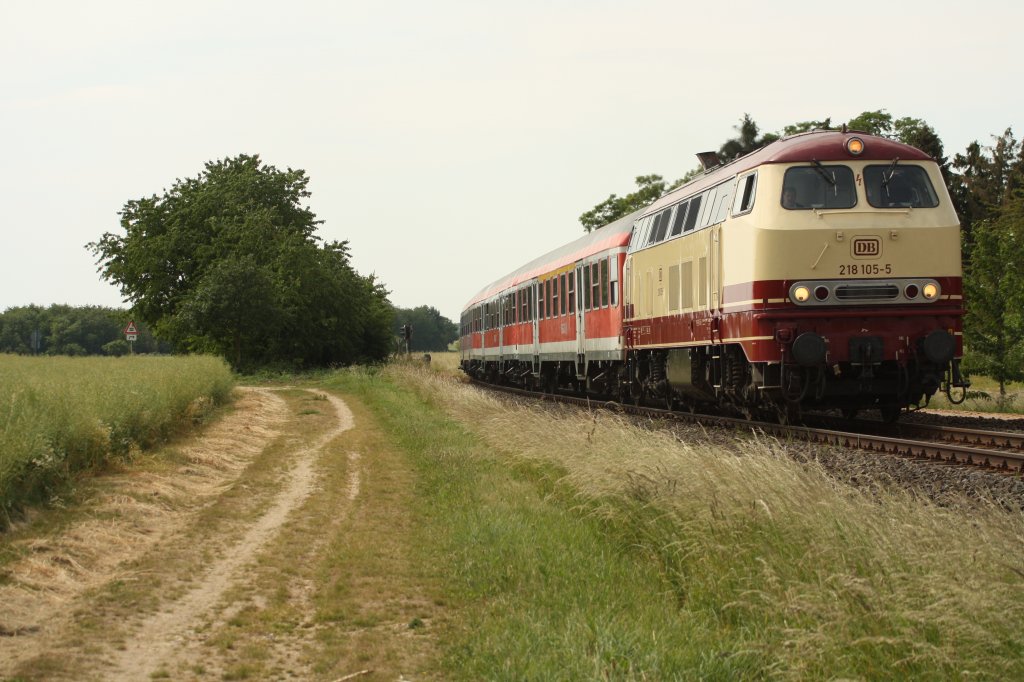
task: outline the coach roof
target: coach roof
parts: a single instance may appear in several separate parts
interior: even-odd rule
[[[640,216],[644,209],[641,209],[593,231],[578,239],[543,255],[485,287],[472,298],[463,308],[469,308],[506,290],[511,289],[534,278],[612,248],[628,246],[634,220]]]

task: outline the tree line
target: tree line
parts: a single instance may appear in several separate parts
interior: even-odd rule
[[[844,123],[848,129],[891,138],[926,151],[938,164],[961,223],[964,265],[964,285],[967,313],[965,320],[965,367],[968,371],[988,375],[999,383],[1001,397],[1005,396],[1007,382],[1024,381],[1024,221],[1024,147],[1009,127],[1000,135],[991,135],[989,144],[972,141],[963,152],[948,158],[941,138],[925,120],[912,117],[895,118],[884,110],[866,111]],[[636,176],[637,189],[622,196],[613,194],[580,216],[580,222],[587,233],[650,204],[669,190],[691,180],[703,171],[699,166],[671,184],[656,174]],[[717,153],[724,162],[747,154],[785,136],[817,129],[841,129],[844,124],[834,124],[830,118],[798,122],[785,126],[781,132],[763,133],[748,113],[734,128],[737,135],[723,142]]]
[[[32,305],[9,308],[0,314],[0,353],[51,355],[99,355],[118,356],[134,353],[170,353],[173,349],[170,344],[157,340],[143,323],[135,322],[139,332],[136,340],[130,345],[123,330],[131,319],[129,311],[101,306],[73,306],[56,304],[48,307]]]

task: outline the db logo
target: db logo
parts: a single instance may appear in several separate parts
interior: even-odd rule
[[[877,237],[854,237],[851,242],[852,257],[861,259],[876,258],[881,255],[881,238]]]

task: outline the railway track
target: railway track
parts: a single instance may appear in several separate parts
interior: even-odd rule
[[[493,390],[536,400],[577,405],[592,408],[598,407],[641,416],[695,422],[737,429],[753,429],[782,438],[791,438],[944,463],[979,466],[1017,475],[1024,473],[1024,433],[911,423],[886,424],[864,420],[846,421],[831,417],[814,415],[807,416],[805,425],[789,425],[718,415],[680,411],[594,400],[589,398],[560,394],[539,394],[519,389],[473,381],[477,385]]]

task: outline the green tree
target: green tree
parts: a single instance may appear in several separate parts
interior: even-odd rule
[[[1024,284],[1024,193],[1019,192],[1003,208],[996,219],[983,221],[975,225],[971,255],[965,274],[964,283],[967,312],[965,319],[965,333],[966,361],[971,370],[981,372],[999,382],[1001,400],[1005,400],[1007,382],[1024,380]]]
[[[410,324],[413,330],[410,351],[415,352],[437,352],[446,350],[451,342],[458,338],[458,325],[444,316],[434,307],[426,306],[420,306],[411,309],[395,308],[393,332],[395,336],[401,336],[401,329],[404,324]]]
[[[719,149],[718,156],[722,161],[726,162],[747,154],[781,138],[777,133],[768,133],[759,137],[759,128],[749,114],[745,113],[739,124],[733,128],[738,132],[738,136],[727,140]]]
[[[890,136],[893,129],[893,117],[883,109],[874,111],[865,111],[847,122],[847,129],[852,130],[866,132],[873,135],[880,136]]]
[[[244,155],[208,163],[198,177],[176,181],[163,195],[128,201],[120,213],[123,234],[105,233],[97,242],[86,245],[96,255],[102,277],[116,283],[139,317],[180,351],[210,351],[225,354],[238,368],[273,363],[303,366],[379,360],[387,356],[391,322],[386,290],[373,279],[360,276],[350,266],[346,243],[321,244],[315,233],[321,222],[303,203],[310,195],[304,170],[281,170],[262,163],[258,156]]]
[[[635,192],[626,195],[622,197],[612,194],[604,201],[598,204],[592,209],[581,215],[579,219],[586,232],[599,228],[646,206],[658,199],[666,191],[666,185],[661,175],[637,176],[635,180],[638,188]]]
[[[788,125],[784,127],[784,135],[789,136],[814,130],[828,130],[832,129],[831,122],[831,117],[819,121],[815,120],[804,121]]]
[[[1001,136],[993,136],[993,144],[989,147],[983,147],[976,141],[970,143],[963,154],[955,154],[951,165],[954,170],[950,175],[949,189],[966,235],[965,250],[969,255],[973,240],[973,226],[978,223],[995,219],[1005,204],[1013,198],[1016,191],[1024,186],[1024,148],[1015,137],[1011,128],[1007,128]]]

